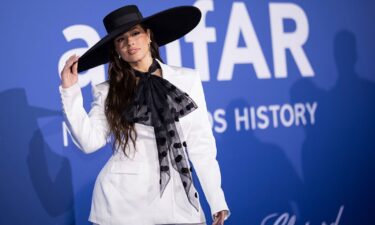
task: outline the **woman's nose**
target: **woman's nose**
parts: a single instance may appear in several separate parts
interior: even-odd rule
[[[127,43],[129,47],[130,46],[134,44],[134,39],[132,37],[128,37],[127,39]]]

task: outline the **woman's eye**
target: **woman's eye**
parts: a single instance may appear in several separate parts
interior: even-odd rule
[[[123,41],[125,39],[123,38],[118,38],[117,41],[119,43]]]
[[[134,36],[135,36],[141,33],[138,31],[136,31],[131,34]]]

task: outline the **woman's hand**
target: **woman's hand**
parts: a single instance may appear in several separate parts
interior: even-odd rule
[[[214,215],[214,221],[212,225],[224,225],[224,220],[227,215],[228,215],[228,211],[227,210],[223,210],[219,212]]]
[[[61,73],[61,84],[63,88],[68,88],[75,84],[78,80],[78,71],[77,73],[78,61],[79,57],[75,55],[72,55],[66,62],[66,63]]]

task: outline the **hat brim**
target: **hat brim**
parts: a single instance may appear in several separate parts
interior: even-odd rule
[[[201,19],[201,13],[199,9],[193,6],[180,6],[165,10],[140,20],[125,24],[108,34],[104,37],[80,57],[78,61],[78,73],[106,63],[109,61],[109,52],[113,43],[114,38],[130,29],[132,27],[140,23],[144,24],[151,29],[154,35],[155,42],[160,46],[167,44],[180,38],[194,29]]]

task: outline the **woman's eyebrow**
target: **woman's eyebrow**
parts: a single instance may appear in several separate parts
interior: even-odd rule
[[[129,31],[136,30],[134,29],[139,29],[139,27],[134,27],[129,30]]]

